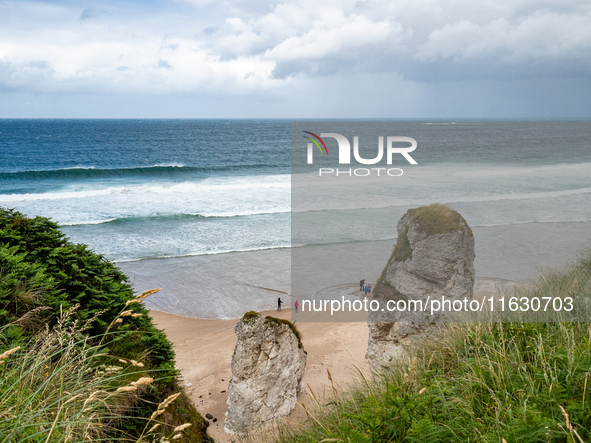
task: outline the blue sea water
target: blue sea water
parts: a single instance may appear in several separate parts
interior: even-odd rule
[[[153,298],[151,307],[184,315],[208,318],[235,317],[245,310],[268,308],[274,305],[277,294],[267,289],[289,292],[289,245],[314,248],[343,248],[343,257],[364,242],[381,241],[380,251],[367,256],[367,269],[381,269],[396,236],[395,223],[409,208],[434,202],[448,203],[462,214],[477,234],[477,251],[494,251],[500,230],[507,245],[516,245],[530,233],[536,233],[532,241],[556,243],[586,245],[591,219],[591,122],[391,121],[391,134],[416,138],[419,147],[413,154],[418,166],[404,166],[404,175],[393,182],[388,196],[370,190],[384,187],[384,182],[368,178],[363,187],[335,179],[307,194],[313,197],[292,207],[292,193],[305,186],[314,187],[316,183],[298,180],[300,171],[291,164],[291,120],[0,120],[0,206],[18,209],[28,215],[52,217],[73,241],[83,243],[116,262],[131,276],[138,289],[164,285],[163,295]],[[292,208],[320,226],[323,220],[331,221],[328,228],[308,231],[304,242],[291,237]],[[497,262],[509,261],[506,252],[495,250]],[[525,248],[533,258],[541,253]],[[336,122],[349,127],[355,122]],[[494,269],[491,260],[486,269]]]
[[[289,160],[289,124],[283,121],[230,120],[0,120],[0,205],[15,208],[29,215],[47,216],[58,222],[74,241],[85,243],[112,260],[124,261],[161,257],[207,254],[287,246],[289,242]]]

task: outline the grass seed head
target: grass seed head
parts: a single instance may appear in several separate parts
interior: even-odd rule
[[[85,406],[96,396],[100,393],[105,391],[99,390],[95,390],[97,391],[92,392],[90,396],[84,401],[83,406]]]
[[[18,351],[22,347],[18,346],[16,347],[11,349],[4,352],[5,353],[0,354],[0,360],[4,359]]]
[[[153,419],[162,414],[163,412],[164,414],[165,409],[158,409],[152,413],[151,418],[152,419]]]
[[[566,423],[566,427],[572,434],[573,429],[571,424],[570,423],[569,415],[561,405],[559,405],[559,407],[563,416],[564,416]]]
[[[136,381],[131,383],[132,386],[139,386],[148,385],[152,383],[153,383],[154,379],[151,377],[142,377]]]
[[[133,392],[137,390],[137,387],[135,386],[125,386],[117,388],[116,392]]]
[[[159,405],[158,409],[164,409],[170,405],[170,404],[180,396],[180,391],[179,393],[173,394],[169,396],[161,403]]]
[[[193,425],[190,423],[185,423],[181,425],[174,428],[173,433],[177,433],[180,432],[189,427]]]

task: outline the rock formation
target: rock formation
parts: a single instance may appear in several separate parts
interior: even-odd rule
[[[442,300],[443,296],[452,303],[456,300],[472,299],[475,272],[473,264],[475,255],[473,233],[462,216],[457,212],[442,204],[432,205],[411,209],[400,219],[397,226],[398,238],[391,257],[375,287],[373,297],[380,302],[380,310],[371,312],[368,319],[369,327],[368,351],[366,357],[374,369],[388,366],[393,356],[399,352],[396,348],[401,338],[425,330],[428,325],[453,318],[449,313],[440,312],[431,314],[430,304],[432,300]],[[389,300],[392,307],[400,302],[399,307],[408,306],[407,311],[389,311],[386,307]],[[421,302],[427,309],[415,311],[416,302]]]
[[[229,433],[243,432],[254,426],[259,425],[279,417],[287,416],[295,408],[297,395],[303,387],[302,381],[306,364],[306,355],[296,328],[290,321],[269,317],[264,317],[254,312],[249,312],[235,325],[235,333],[238,338],[231,365],[232,377],[228,389],[228,409],[225,422],[225,431]]]

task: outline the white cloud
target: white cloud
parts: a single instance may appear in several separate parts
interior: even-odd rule
[[[384,45],[395,39],[396,34],[400,34],[402,29],[398,24],[393,31],[389,22],[384,21],[376,23],[362,16],[353,15],[346,17],[342,14],[336,14],[331,20],[315,22],[312,28],[303,34],[287,38],[265,52],[265,58],[279,62],[284,61],[307,60],[322,60],[329,57],[342,56],[349,58],[348,53],[353,52],[355,56],[362,56],[361,49]]]
[[[517,64],[533,60],[552,63],[562,60],[591,60],[591,14],[558,14],[546,10],[536,12],[529,16],[512,21],[506,18],[500,18],[481,25],[468,20],[464,20],[433,30],[425,43],[418,46],[417,59],[425,61],[433,61],[443,59],[467,61],[474,59],[487,59],[497,62]]]
[[[591,74],[591,6],[582,1],[546,2],[499,0],[472,1],[468,0],[412,0],[363,2],[346,0],[313,1],[309,0],[271,4],[267,2],[186,0],[171,1],[166,8],[152,9],[133,3],[97,2],[76,7],[24,0],[0,3],[0,89],[35,92],[156,93],[197,92],[211,94],[246,94],[258,91],[271,91],[297,85],[301,79],[359,72],[387,74],[413,80],[461,80],[469,76],[485,79],[533,76],[574,75],[583,76]]]

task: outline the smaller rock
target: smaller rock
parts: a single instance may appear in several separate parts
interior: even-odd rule
[[[226,391],[227,390],[222,390],[221,393],[225,393]]]
[[[200,395],[199,398],[202,398],[202,395]]]
[[[231,365],[232,377],[229,383],[226,415],[224,430],[230,434],[246,432],[251,428],[281,417],[287,417],[296,406],[297,396],[303,389],[302,379],[305,371],[306,361],[306,354],[301,343],[297,330],[291,322],[271,317],[266,317],[254,312],[249,312],[235,325],[235,333],[238,338]]]
[[[213,421],[214,423],[217,422],[217,418],[213,418]]]
[[[212,414],[208,413],[206,415],[207,420],[208,419],[213,419],[213,418]]]
[[[210,426],[210,422],[207,420],[204,421],[205,427],[209,427]]]

